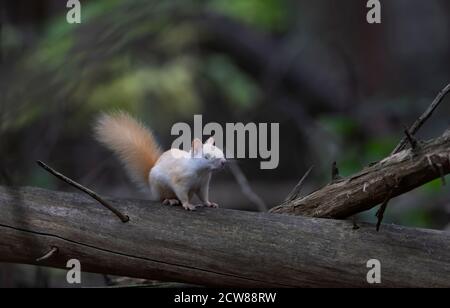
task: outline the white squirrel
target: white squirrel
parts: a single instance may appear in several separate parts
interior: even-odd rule
[[[223,152],[214,145],[214,140],[211,136],[203,145],[201,140],[196,138],[192,142],[192,149],[188,152],[173,148],[163,153],[150,130],[127,113],[121,112],[107,114],[102,114],[97,120],[95,127],[95,138],[116,154],[123,164],[130,177],[136,182],[150,187],[151,201],[161,201],[165,204],[176,205],[181,204],[185,210],[195,210],[196,206],[190,203],[194,193],[198,196],[203,205],[209,207],[218,207],[217,203],[209,202],[209,185],[212,171],[224,167],[226,162]]]

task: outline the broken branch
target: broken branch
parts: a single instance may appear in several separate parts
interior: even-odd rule
[[[304,197],[300,197],[272,208],[269,212],[309,216],[341,219],[369,209],[385,201],[392,189],[392,198],[407,192],[437,178],[450,173],[450,129],[441,136],[424,143],[421,149],[412,153],[412,149],[406,149],[394,155],[390,156],[352,176],[338,180]],[[430,168],[429,157],[433,157],[433,164],[440,164],[442,171]],[[386,183],[395,183],[395,185],[386,185]]]
[[[42,256],[36,259],[36,262],[40,262],[50,258],[51,257],[58,252],[58,248],[56,247],[52,247],[49,251]]]
[[[392,154],[397,153],[405,148],[407,141],[411,144],[411,149],[416,150],[418,146],[418,142],[413,136],[420,128],[431,116],[433,112],[441,102],[445,96],[450,90],[450,84],[449,84],[441,90],[424,113],[417,119],[410,129],[405,129],[404,131],[405,135],[397,146],[393,151]],[[383,218],[384,211],[385,211],[387,206],[387,202],[381,206],[377,214],[380,213],[377,224],[377,231],[379,230],[379,226]],[[439,170],[443,185],[445,185],[445,180],[442,170]]]

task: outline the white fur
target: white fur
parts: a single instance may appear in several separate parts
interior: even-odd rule
[[[208,190],[212,171],[223,166],[226,160],[225,160],[223,152],[212,144],[210,139],[199,149],[193,149],[189,152],[184,151],[177,149],[172,149],[163,153],[150,172],[149,177],[149,183],[153,200],[178,199],[186,207],[190,205],[190,201],[195,193],[203,203],[209,206],[212,204],[209,200]]]

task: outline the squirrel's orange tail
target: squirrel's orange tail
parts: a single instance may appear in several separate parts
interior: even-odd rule
[[[135,181],[140,184],[147,184],[150,170],[155,164],[161,154],[160,148],[150,130],[127,113],[123,112],[118,112],[109,114],[103,114],[97,119],[95,127],[95,138],[115,153],[124,165],[129,176]]]

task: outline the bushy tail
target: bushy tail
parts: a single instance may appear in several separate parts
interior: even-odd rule
[[[130,115],[124,112],[116,112],[118,113],[103,114],[98,118],[95,127],[95,138],[115,153],[124,165],[128,174],[137,184],[148,184],[148,176],[151,169],[155,164],[161,154],[160,148],[149,129],[135,119]]]

